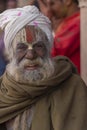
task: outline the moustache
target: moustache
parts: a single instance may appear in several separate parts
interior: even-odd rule
[[[38,58],[34,60],[24,59],[19,63],[23,66],[32,66],[36,65],[41,66],[43,65],[43,60],[40,58]]]

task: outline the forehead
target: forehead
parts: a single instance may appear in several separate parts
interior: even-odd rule
[[[20,30],[16,35],[13,41],[13,45],[15,46],[19,43],[26,43],[31,44],[35,43],[39,41],[47,41],[47,37],[45,33],[39,28],[34,26],[26,26],[26,27]]]
[[[30,26],[27,26],[25,27],[26,39],[28,43],[32,43],[38,40],[38,37],[40,40],[39,31],[39,30],[34,27]]]

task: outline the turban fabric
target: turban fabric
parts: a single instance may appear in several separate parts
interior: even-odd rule
[[[53,39],[51,27],[51,23],[49,19],[40,12],[37,7],[29,5],[30,6],[26,6],[22,8],[11,9],[7,10],[0,14],[0,28],[4,30],[5,32],[4,41],[6,50],[7,50],[8,53],[10,48],[11,48],[12,42],[12,41],[19,30],[21,30],[24,26],[28,25],[32,25],[37,26],[44,31],[48,38],[50,44],[49,45],[50,48],[53,42]]]

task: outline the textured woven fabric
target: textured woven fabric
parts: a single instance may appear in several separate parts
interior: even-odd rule
[[[55,59],[56,63],[56,71],[54,75],[48,79],[43,82],[40,82],[35,85],[36,84],[20,84],[16,82],[15,81],[12,77],[6,74],[0,79],[0,123],[6,122],[7,121],[19,115],[26,110],[30,108],[30,106],[34,104],[35,108],[33,117],[30,129],[28,130],[87,130],[87,88],[83,81],[81,79],[76,73],[74,66],[70,63],[68,59],[60,57]],[[5,130],[4,126],[0,125],[0,130]]]

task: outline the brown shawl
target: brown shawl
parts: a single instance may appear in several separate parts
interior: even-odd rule
[[[26,109],[27,109],[34,103],[42,97],[49,93],[49,92],[54,90],[56,86],[62,82],[70,76],[72,72],[70,64],[67,62],[63,62],[61,58],[59,58],[55,61],[59,63],[58,64],[56,68],[56,71],[54,75],[48,79],[42,82],[40,82],[36,84],[21,84],[16,82],[13,77],[6,73],[1,77],[0,82],[0,123],[4,122],[13,117],[22,112]]]
[[[32,104],[36,103],[35,112],[35,114],[33,118],[32,125],[30,130],[52,130],[54,127],[54,130],[86,130],[87,128],[87,89],[84,84],[80,78],[80,77],[75,74],[72,73],[75,72],[75,69],[68,60],[69,59],[60,57],[55,59],[57,65],[55,74],[51,77],[43,82],[40,82],[36,84],[20,84],[15,82],[15,80],[6,73],[4,75],[1,79],[0,98],[0,123],[2,123],[14,117],[30,107]],[[52,127],[51,123],[52,124],[54,125]]]

